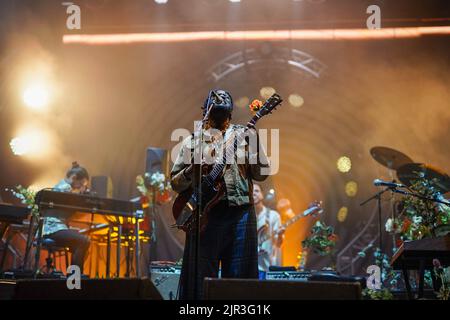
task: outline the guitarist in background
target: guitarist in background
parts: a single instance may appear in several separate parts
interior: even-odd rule
[[[264,195],[259,184],[254,184],[253,189],[253,199],[256,211],[257,219],[258,241],[258,259],[259,279],[265,279],[265,273],[269,270],[269,266],[276,265],[281,265],[281,248],[284,238],[284,230],[281,226],[281,219],[279,213],[266,207],[263,202]]]
[[[228,158],[223,177],[227,191],[222,198],[212,209],[208,214],[208,221],[200,236],[198,278],[194,279],[193,245],[195,238],[194,232],[187,231],[178,299],[202,299],[203,279],[207,277],[219,277],[219,266],[222,278],[258,278],[258,263],[256,217],[252,199],[252,180],[263,181],[268,177],[262,174],[262,168],[269,168],[268,160],[263,149],[259,146],[256,150],[248,150],[245,155],[245,164],[238,164],[235,157],[231,162]],[[221,90],[216,90],[212,94],[217,97],[212,102],[204,134],[203,146],[205,150],[212,147],[216,150],[223,148],[223,144],[214,146],[215,142],[227,140],[218,138],[230,136],[235,130],[243,127],[231,123],[233,107],[233,101],[231,96],[228,92]],[[180,193],[192,187],[193,175],[192,155],[194,147],[193,134],[184,140],[177,159],[171,171],[171,182],[173,190]],[[194,296],[194,281],[197,281],[197,296]],[[206,101],[203,108],[205,116],[208,106]],[[222,137],[215,136],[210,132],[214,132]],[[207,130],[211,128],[217,130]]]

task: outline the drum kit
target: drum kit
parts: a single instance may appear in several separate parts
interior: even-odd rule
[[[379,235],[379,246],[382,250],[382,232],[381,195],[388,191],[404,195],[416,197],[426,201],[450,205],[450,202],[444,199],[442,195],[450,192],[450,177],[442,170],[428,164],[414,162],[410,157],[399,151],[388,147],[377,146],[370,149],[370,153],[373,159],[388,169],[391,177],[392,181],[387,182],[377,179],[373,182],[377,186],[384,186],[386,187],[367,200],[360,204],[363,205],[372,200],[376,199],[378,203],[379,222],[380,226]],[[426,180],[432,185],[438,196],[432,198],[428,198],[418,193],[414,189],[414,184],[420,180]],[[402,183],[398,183],[394,177],[394,171],[398,179]]]
[[[440,194],[444,194],[450,191],[450,178],[443,170],[427,164],[420,163],[416,163],[408,156],[397,150],[385,147],[373,147],[370,151],[370,153],[377,162],[391,170],[396,171],[399,181],[408,187],[412,187],[415,181],[422,179],[432,181],[437,190]]]

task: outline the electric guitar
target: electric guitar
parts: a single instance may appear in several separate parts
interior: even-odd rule
[[[271,234],[267,232],[262,232],[268,227],[264,226],[258,230],[258,246],[261,250],[262,244],[273,237],[278,236],[281,232],[281,230],[284,230],[302,218],[311,215],[315,216],[323,213],[323,210],[321,201],[314,201],[309,205],[308,209],[297,215],[296,215],[288,220],[283,224],[275,231]]]
[[[222,179],[226,165],[226,159],[233,158],[236,148],[242,143],[246,136],[245,129],[233,136],[234,143],[225,143],[225,149],[221,158],[217,160],[213,165],[202,165],[201,169],[202,173],[201,185],[202,191],[202,211],[200,214],[200,229],[203,230],[207,222],[207,215],[222,197],[225,193],[225,185]],[[186,231],[192,230],[195,220],[194,218],[197,207],[199,197],[197,191],[190,188],[179,194],[175,200],[172,208],[172,212],[176,222],[173,226]],[[282,101],[281,97],[275,93],[268,99],[247,124],[246,129],[254,128],[258,120],[272,112]]]

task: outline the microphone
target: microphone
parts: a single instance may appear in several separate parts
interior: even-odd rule
[[[401,188],[405,187],[405,185],[397,183],[384,181],[380,179],[375,179],[373,182],[374,185],[377,186],[384,186],[394,188]]]
[[[212,93],[214,96],[215,100],[219,103],[223,103],[223,100],[213,89]]]

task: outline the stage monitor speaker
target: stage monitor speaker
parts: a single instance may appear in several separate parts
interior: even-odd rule
[[[106,176],[93,176],[91,179],[91,190],[96,193],[95,194],[96,196],[104,198],[112,198],[113,196],[113,187],[111,178]]]
[[[175,300],[177,296],[178,287],[181,271],[181,267],[151,267],[150,269],[151,279],[153,283],[165,301],[166,300]]]
[[[14,281],[0,280],[0,301],[3,300],[11,300],[14,296],[15,283]]]
[[[167,150],[159,148],[149,147],[146,152],[146,157],[145,172],[152,174],[159,171],[167,176],[169,172],[169,163],[168,154]]]
[[[162,300],[162,297],[149,278],[136,279],[131,278],[129,279],[81,279],[81,289],[68,289],[67,284],[65,279],[45,279],[17,280],[13,299],[18,300],[113,300]]]
[[[360,283],[351,282],[344,282],[288,281],[267,280],[245,279],[227,279],[205,278],[204,285],[204,298],[207,300],[360,300],[362,297]]]

